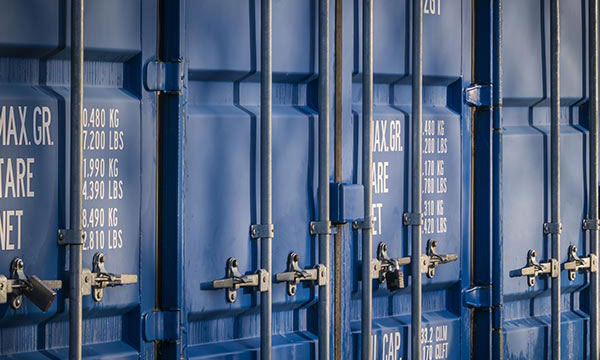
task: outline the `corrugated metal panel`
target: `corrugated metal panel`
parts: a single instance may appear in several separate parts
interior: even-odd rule
[[[421,337],[423,359],[446,358],[458,359],[468,357],[469,318],[463,314],[460,291],[469,285],[469,239],[470,147],[470,114],[460,101],[463,88],[470,83],[470,37],[470,3],[462,1],[425,1],[423,19],[423,72],[425,85],[423,91],[423,204],[424,224],[422,229],[423,253],[429,240],[437,241],[439,254],[458,254],[458,261],[438,266],[434,279],[423,278],[423,319]],[[373,241],[373,254],[377,253],[378,243],[385,242],[391,257],[411,256],[410,233],[403,223],[402,214],[410,211],[411,137],[411,31],[409,2],[376,1],[374,11],[374,138],[373,159],[374,163],[373,206],[375,221]],[[404,267],[407,288],[391,293],[383,285],[375,286],[373,297],[373,359],[410,358],[410,281],[410,267]],[[355,18],[353,27],[354,47],[347,46],[348,54],[354,53],[352,100],[353,119],[343,125],[358,131],[361,121],[362,34],[361,3],[354,6]],[[348,316],[353,334],[360,332],[360,283],[356,271],[346,273],[352,281],[350,289],[352,298]],[[360,263],[360,240],[354,235],[348,239],[351,264]],[[360,179],[360,152],[354,152],[351,182]],[[359,336],[346,351],[348,357],[358,358]],[[349,138],[344,155],[352,153],[350,149],[358,144]]]
[[[153,55],[155,44],[155,12],[142,11],[142,1],[87,1],[86,5],[85,28],[86,60],[85,64],[84,139],[84,207],[82,220],[86,235],[83,266],[91,270],[94,253],[105,253],[106,271],[138,275],[138,284],[106,289],[101,303],[94,301],[91,296],[84,297],[83,357],[105,356],[136,359],[148,349],[141,341],[140,314],[153,306],[154,289],[154,130],[151,97],[141,91],[142,64]],[[64,248],[59,246],[57,230],[68,227],[69,179],[69,28],[70,10],[65,1],[35,1],[31,2],[3,2],[0,23],[1,124],[2,138],[2,202],[2,238],[0,256],[0,272],[10,278],[10,264],[15,257],[22,258],[27,276],[35,275],[44,280],[63,279],[63,288],[48,312],[43,313],[26,299],[17,311],[6,305],[1,306],[0,354],[4,357],[29,358],[66,357],[68,344],[67,265]],[[152,6],[152,1],[144,1],[145,5]]]
[[[365,36],[362,1],[340,0],[344,11],[334,17],[336,1],[329,1],[329,89],[319,64],[326,37],[320,36],[323,11],[320,1],[87,0],[85,8],[85,53],[83,126],[84,268],[93,269],[96,253],[104,253],[108,273],[137,275],[136,284],[105,289],[100,303],[85,295],[83,305],[83,358],[271,358],[302,359],[323,358],[336,347],[343,358],[360,359],[368,344],[372,359],[452,359],[553,358],[553,321],[561,320],[560,355],[568,359],[593,358],[591,276],[579,273],[573,280],[565,268],[573,245],[581,258],[593,251],[581,223],[590,216],[590,174],[589,7],[587,2],[563,2],[560,9],[561,76],[561,255],[558,259],[562,308],[559,317],[552,315],[551,295],[557,280],[518,276],[533,249],[542,264],[552,257],[552,216],[553,167],[551,117],[553,66],[551,0],[538,2],[445,0],[423,0],[422,127],[421,171],[413,158],[414,101],[414,33],[412,1],[373,1],[373,63],[372,176],[364,193],[363,160],[369,156],[362,130],[369,127],[369,91],[364,82]],[[12,277],[11,263],[22,258],[25,275],[62,281],[62,288],[46,313],[27,298],[16,308],[12,293],[0,308],[0,356],[8,358],[66,358],[69,344],[68,253],[58,243],[58,230],[70,228],[70,1],[35,1],[25,3],[4,1],[0,19],[0,276],[0,301]],[[322,208],[328,207],[341,235],[341,298],[334,299],[334,262],[321,274],[323,238],[334,241]],[[341,153],[333,153],[333,136],[323,137],[326,111],[333,129],[334,107],[322,109],[326,96],[341,95]],[[421,232],[424,261],[441,260],[430,274],[411,274],[412,230]],[[422,277],[422,327],[412,335],[411,324],[418,326],[411,303],[415,276]],[[300,282],[293,292],[277,275],[288,271],[314,280]],[[375,278],[398,259],[397,271],[384,274],[396,283],[361,278],[371,265]],[[329,184],[319,174],[342,163],[341,182]],[[377,258],[384,246],[388,259],[378,263],[361,255],[372,233],[372,255]],[[342,53],[334,53],[334,22],[341,21]],[[414,180],[422,186],[422,215],[412,201]],[[272,96],[265,97],[267,62],[272,54]],[[272,31],[264,32],[265,4],[272,4]],[[272,314],[272,350],[266,338],[265,314]],[[223,279],[241,286],[235,292],[214,288]],[[334,301],[340,301],[341,323],[334,323]],[[266,105],[272,102],[272,128],[266,125]],[[372,313],[371,334],[360,322]],[[334,57],[341,57],[341,73],[334,74]],[[329,307],[321,307],[326,290],[330,295]],[[263,277],[270,261],[266,254],[272,254],[272,272]],[[342,76],[341,86],[334,90],[334,75]],[[364,284],[372,282],[373,292],[363,294]],[[272,35],[272,51],[261,45]],[[339,325],[341,338],[334,338],[334,325]],[[330,149],[328,169],[323,147]]]

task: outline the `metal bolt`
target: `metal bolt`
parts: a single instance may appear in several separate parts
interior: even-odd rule
[[[22,298],[21,296],[18,296],[14,297],[11,303],[11,307],[15,310],[19,309],[21,307],[22,303]]]
[[[387,252],[387,244],[383,244],[382,249],[384,252]]]
[[[0,283],[0,290],[3,290],[4,288],[4,283]]]
[[[94,294],[95,300],[98,301],[98,302],[102,300],[103,296],[103,290],[101,289],[97,289]]]
[[[84,278],[84,281],[85,283],[89,283],[89,276],[86,275]]]
[[[265,276],[263,276],[263,283],[267,283],[267,277]]]
[[[298,254],[294,254],[293,259],[294,262],[298,262],[300,258]]]

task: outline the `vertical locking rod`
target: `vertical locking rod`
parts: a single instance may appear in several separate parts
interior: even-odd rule
[[[83,87],[84,45],[84,0],[71,0],[71,73],[70,106],[71,120],[70,129],[71,133],[70,180],[70,228],[79,232],[82,230],[81,222],[82,204],[82,162],[83,158],[82,137]],[[81,284],[82,262],[82,244],[69,244],[69,358],[73,360],[82,358],[82,295]]]
[[[362,293],[361,326],[362,359],[367,360],[371,358],[372,304],[372,289],[371,270],[372,248],[372,231],[371,227],[372,211],[372,184],[371,180],[372,146],[371,142],[373,117],[373,62],[372,58],[373,52],[373,0],[363,0],[363,77],[362,81],[363,95],[362,103],[363,107],[363,144],[362,181],[364,188],[364,213],[365,219],[362,234]]]
[[[560,113],[560,0],[551,0],[550,18],[551,26],[550,36],[551,40],[551,144],[551,220],[553,224],[560,224]],[[561,298],[560,300],[561,286],[560,275],[552,278],[551,301],[551,324],[552,360],[560,360],[560,324]],[[551,235],[552,258],[560,262],[560,231],[553,231]]]
[[[260,125],[260,149],[261,163],[260,167],[261,175],[260,179],[261,197],[260,213],[261,225],[268,226],[272,224],[272,0],[261,0],[261,97],[260,110],[261,114]],[[262,360],[270,360],[272,356],[272,287],[270,283],[267,291],[261,293],[261,344],[260,348]],[[260,241],[261,257],[261,268],[272,274],[272,237],[262,237]],[[267,281],[271,282],[270,274]]]
[[[330,153],[329,149],[330,125],[330,74],[329,7],[329,0],[319,0],[319,110],[319,168],[318,173],[319,179],[318,183],[319,205],[319,221],[323,223],[329,223],[330,219],[329,186],[329,163]],[[330,293],[329,280],[326,285],[319,287],[319,303],[318,307],[319,317],[319,359],[329,360],[330,356]],[[320,264],[324,265],[329,273],[330,269],[330,234],[322,233],[318,235],[319,241],[319,258]]]
[[[412,64],[413,68],[412,81],[412,174],[411,197],[413,214],[421,214],[422,204],[421,184],[422,180],[422,93],[423,89],[422,70],[422,0],[413,0],[413,37],[412,41],[413,49]],[[411,291],[411,360],[421,360],[420,334],[422,311],[422,291],[421,258],[422,244],[421,227],[420,223],[411,227],[411,272],[412,276]]]
[[[589,149],[589,215],[588,219],[597,225],[598,213],[598,100],[598,8],[598,0],[589,0],[589,73],[589,129],[590,138]],[[591,354],[590,359],[595,360],[600,360],[599,338],[598,298],[599,281],[598,272],[590,272],[590,350]],[[596,226],[589,229],[590,252],[598,256],[598,230]]]
[[[335,182],[340,183],[343,181],[342,167],[342,100],[343,48],[342,44],[343,40],[343,0],[335,0],[335,73],[335,99],[334,154],[334,176]],[[334,236],[334,360],[342,360],[342,225],[337,225],[337,230]]]
[[[503,169],[502,147],[503,101],[503,0],[493,0],[493,42],[492,79],[493,86],[492,143],[492,152],[496,163],[492,168],[492,188],[495,189],[492,200],[492,270],[492,299],[494,311],[492,326],[492,348],[495,352],[493,358],[500,358],[503,351],[503,319],[502,306],[504,300],[503,285],[503,258],[502,211],[502,203],[500,195],[503,191],[502,173]]]

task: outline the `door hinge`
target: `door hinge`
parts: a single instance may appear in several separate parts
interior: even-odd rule
[[[464,305],[471,308],[476,308],[480,309],[483,308],[492,308],[491,293],[491,285],[482,285],[480,286],[474,286],[465,290],[464,293]]]
[[[174,342],[180,340],[181,336],[180,327],[180,311],[154,311],[143,314],[143,333],[144,341],[148,342],[157,341]]]
[[[465,101],[469,106],[474,107],[488,107],[492,106],[492,102],[493,88],[491,84],[486,84],[482,85],[476,84],[465,89]]]
[[[155,91],[169,93],[182,93],[184,82],[184,65],[182,60],[169,62],[157,61],[152,61],[148,63],[145,69],[145,75],[144,84],[147,91]]]

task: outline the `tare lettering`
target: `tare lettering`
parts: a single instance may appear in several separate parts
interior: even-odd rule
[[[394,155],[394,153],[400,153],[404,151],[404,145],[403,134],[404,136],[403,123],[401,120],[374,120],[373,142],[372,149],[374,154],[390,154],[395,158],[396,156],[400,157],[403,155]],[[371,186],[375,195],[389,195],[391,190],[390,183],[389,168],[395,163],[388,161],[381,161],[377,160],[372,162],[372,169]],[[373,235],[381,235],[383,230],[382,216],[384,203],[379,200],[373,204],[373,212],[374,224]]]
[[[11,148],[1,150],[5,156],[0,157],[0,199],[34,199],[36,195],[36,181],[44,182],[44,179],[35,177],[38,164],[35,157],[27,157],[11,156],[17,148],[46,147],[54,145],[53,139],[52,126],[53,115],[51,110],[48,106],[36,105],[0,105],[0,146]],[[2,208],[0,212],[0,251],[7,251],[20,250],[23,244],[22,240],[23,226],[28,215],[24,209]]]

